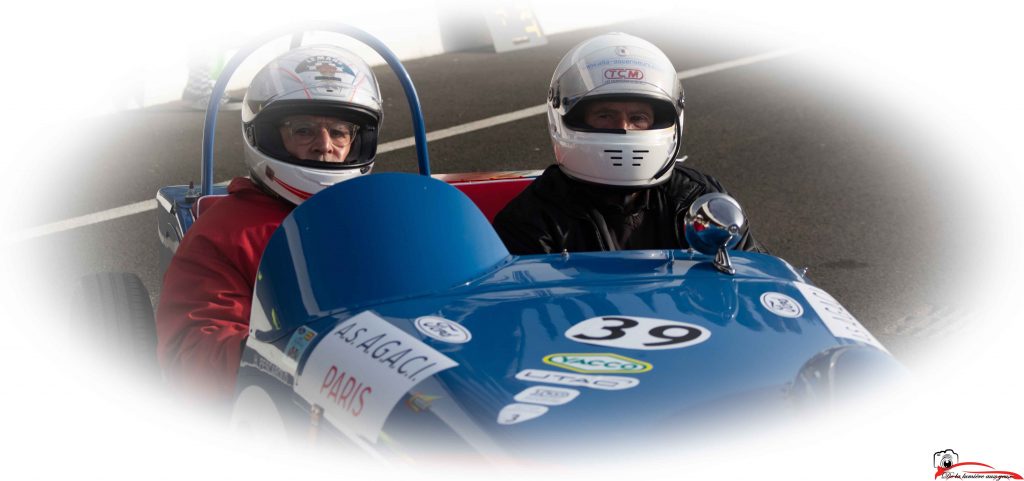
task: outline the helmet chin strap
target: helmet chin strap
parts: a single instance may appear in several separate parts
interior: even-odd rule
[[[675,164],[675,159],[681,148],[681,131],[679,123],[677,121],[675,126],[676,134],[676,147],[673,153],[667,158],[664,166],[652,176],[651,180],[654,181],[667,173]]]
[[[668,172],[673,166],[675,162],[674,155],[666,160],[665,165],[656,173],[652,176],[651,180],[655,181],[660,178]]]

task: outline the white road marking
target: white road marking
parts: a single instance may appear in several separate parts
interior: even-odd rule
[[[21,230],[5,237],[2,244],[11,244],[128,216],[156,209],[157,205],[155,199],[151,199],[123,206]],[[545,113],[545,103],[519,110],[430,132],[426,135],[428,142],[439,140],[520,120]],[[678,78],[686,79],[770,60],[790,55],[802,51],[805,47],[797,47],[778,50],[679,72]],[[415,142],[414,136],[380,144],[377,153],[384,153],[414,146]]]
[[[94,213],[22,230],[13,234],[9,238],[4,239],[4,243],[15,243],[27,240],[103,222],[157,209],[157,202],[155,198]]]

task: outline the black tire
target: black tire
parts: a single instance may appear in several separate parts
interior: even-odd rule
[[[153,309],[147,289],[135,273],[106,272],[89,275],[81,278],[74,308],[78,322],[77,330],[93,348],[122,367],[141,374],[159,377],[156,349],[157,342]]]

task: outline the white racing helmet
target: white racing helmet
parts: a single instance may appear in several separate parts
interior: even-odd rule
[[[378,130],[382,120],[381,96],[377,81],[368,64],[350,51],[332,46],[318,45],[301,47],[287,52],[270,62],[257,73],[246,92],[241,113],[244,142],[244,158],[254,180],[296,205],[326,187],[371,172],[376,151]],[[285,149],[279,129],[282,118],[297,114],[336,117],[355,125],[356,129],[350,150],[343,162],[330,162],[296,158]]]
[[[668,179],[680,148],[683,120],[684,93],[676,72],[668,57],[651,43],[625,33],[609,33],[592,38],[574,47],[562,58],[553,75],[548,95],[547,110],[550,133],[557,163],[565,174],[582,181],[604,185],[640,188],[656,185]],[[652,128],[645,130],[595,129],[583,124],[585,105],[594,100],[623,101],[645,100],[651,104],[655,116]]]

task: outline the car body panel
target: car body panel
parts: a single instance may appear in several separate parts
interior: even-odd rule
[[[356,316],[371,314],[456,362],[458,366],[442,371],[409,390],[408,399],[397,404],[384,428],[388,433],[415,431],[406,422],[441,422],[466,441],[467,424],[477,440],[513,451],[536,448],[542,443],[566,443],[601,434],[639,439],[682,426],[728,399],[745,398],[747,405],[782,407],[804,366],[822,352],[848,345],[885,354],[877,341],[850,338],[825,321],[807,294],[810,282],[784,261],[770,255],[733,251],[734,275],[723,274],[712,266],[712,257],[691,251],[660,250],[509,256],[482,213],[455,188],[434,179],[403,174],[384,174],[358,179],[328,189],[300,206],[274,235],[264,255],[257,283],[247,356],[257,353],[278,371],[278,381],[286,385],[303,378],[305,363],[327,335]],[[577,324],[606,316],[695,326],[709,335],[701,342],[671,350],[595,344],[567,336]],[[606,361],[611,356],[648,366],[645,371],[596,374],[635,379],[635,386],[614,390],[549,382],[578,372],[549,361],[559,354]],[[537,419],[505,425],[499,421],[508,406],[521,404],[516,397],[533,386],[555,386],[579,391],[566,405],[551,406]],[[416,328],[416,320],[428,316],[453,322],[472,334],[469,342],[443,342]],[[298,328],[318,333],[294,360],[286,354]],[[447,420],[435,415],[410,416],[423,398],[436,406],[449,403]],[[790,312],[774,308],[764,296],[783,297],[799,306]],[[294,394],[288,404],[311,410],[308,400]],[[356,217],[343,208],[368,198]],[[358,441],[372,446],[379,440],[363,437]]]

